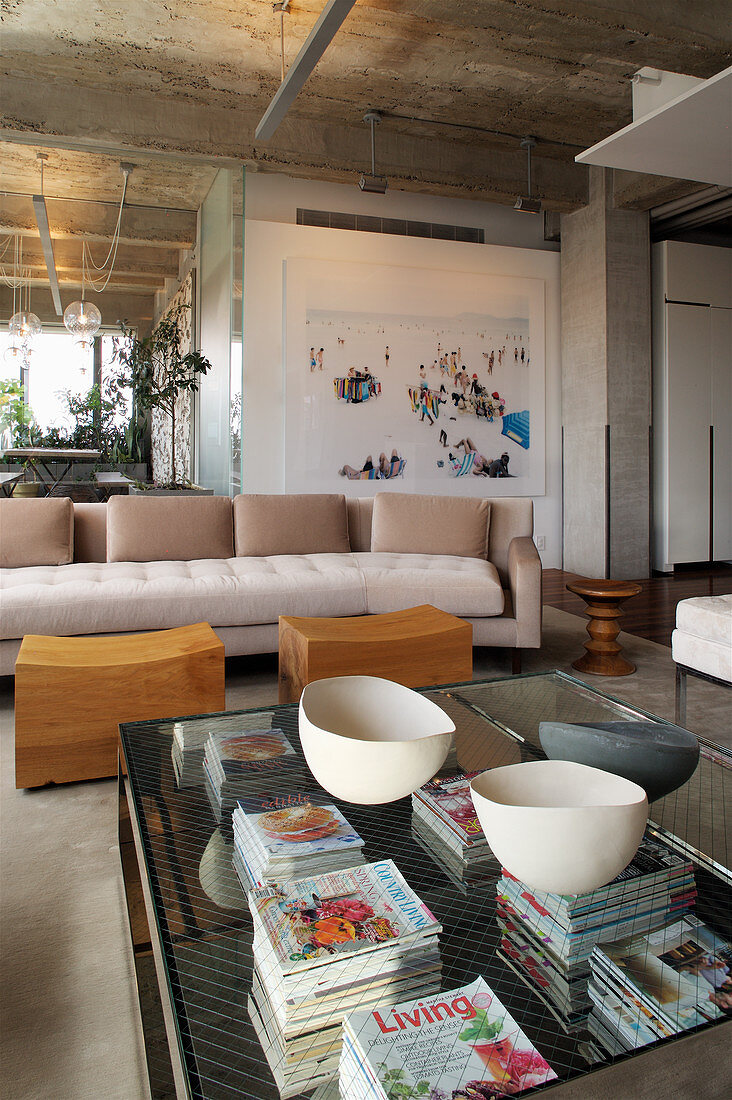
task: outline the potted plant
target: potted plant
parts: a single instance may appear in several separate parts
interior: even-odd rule
[[[189,480],[178,478],[176,447],[176,428],[177,404],[182,394],[192,394],[198,391],[201,377],[211,369],[211,363],[199,350],[183,353],[180,317],[186,306],[180,306],[164,317],[149,336],[138,339],[133,331],[122,325],[122,338],[115,340],[114,358],[123,368],[121,383],[132,387],[136,409],[147,412],[159,411],[169,422],[169,433],[171,444],[170,477],[168,481],[150,486],[138,483],[130,490],[164,493],[184,491],[213,492],[193,485]]]

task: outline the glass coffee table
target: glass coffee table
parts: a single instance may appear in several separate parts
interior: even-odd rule
[[[184,788],[177,785],[171,754],[175,722],[184,724],[187,740],[203,742],[208,732],[281,728],[300,756],[296,703],[215,715],[126,724],[120,727],[120,846],[152,1096],[158,1100],[186,1097],[209,1100],[273,1100],[280,1096],[246,1010],[252,983],[252,925],[245,895],[231,863],[233,846],[230,830],[218,825],[205,791],[202,768]],[[638,1068],[632,1096],[642,1098],[641,1078],[653,1074],[654,1057],[667,1058],[673,1046],[682,1065],[690,1057],[689,1043],[704,1041],[703,1061],[720,1060],[732,1037],[730,1020],[717,1021],[631,1054],[610,1058],[586,1031],[569,1026],[533,984],[501,955],[494,886],[467,887],[433,859],[411,830],[411,799],[366,808],[337,801],[329,796],[364,839],[366,860],[392,858],[410,885],[441,922],[442,988],[463,986],[481,974],[560,1078],[540,1091],[589,1099],[595,1073],[617,1077],[616,1095],[628,1095],[628,1071]],[[543,758],[537,731],[540,720],[596,721],[622,718],[655,721],[654,716],[603,694],[560,672],[427,688],[424,693],[449,713],[456,726],[455,751],[460,768],[472,770]],[[699,767],[684,788],[651,805],[649,830],[694,862],[698,893],[696,914],[725,939],[732,939],[732,886],[729,808],[732,804],[732,753],[702,741]],[[306,1094],[317,1100],[338,1100],[337,1079]],[[302,760],[303,782],[315,797],[324,797]]]

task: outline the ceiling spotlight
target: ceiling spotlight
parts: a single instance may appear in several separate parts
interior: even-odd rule
[[[527,195],[517,197],[514,205],[514,209],[520,211],[533,214],[539,214],[542,209],[542,205],[539,199],[532,198],[531,191],[531,151],[536,145],[536,140],[532,137],[527,137],[521,140],[521,148],[527,149],[527,166],[528,170],[527,191]]]
[[[364,121],[371,126],[371,175],[362,174],[359,180],[359,186],[362,191],[372,193],[384,194],[388,186],[388,180],[384,177],[376,175],[375,165],[375,125],[381,121],[381,114],[377,111],[368,111],[364,117]]]

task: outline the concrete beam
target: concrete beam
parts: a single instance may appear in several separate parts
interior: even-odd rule
[[[156,278],[149,275],[137,273],[128,273],[119,270],[115,267],[113,274],[105,290],[131,290],[156,292],[164,287],[166,280],[162,277]],[[58,283],[62,289],[72,291],[77,287],[80,292],[82,285],[82,272],[80,268],[69,270],[57,271]],[[29,270],[29,282],[32,287],[49,286],[46,268],[31,266]],[[97,285],[102,285],[103,277],[101,273],[96,279]],[[87,277],[85,284],[86,288],[90,285]]]
[[[120,244],[116,253],[115,272],[153,276],[157,279],[178,277],[180,251],[176,249],[151,246],[147,244],[141,245]],[[64,238],[54,240],[54,254],[56,267],[59,274],[80,269],[81,247],[79,240]],[[39,237],[23,236],[23,263],[33,267],[42,267],[45,261]],[[92,258],[100,264],[108,252],[110,241],[90,246]]]
[[[196,239],[196,212],[160,209],[152,207],[124,207],[119,242],[138,246],[153,245],[176,249],[191,249]],[[102,203],[49,198],[46,202],[51,234],[54,241],[68,239],[108,242],[112,239],[118,215],[118,207]],[[37,238],[38,232],[30,196],[5,194],[0,205],[0,232],[15,232]]]
[[[143,332],[147,331],[152,323],[154,299],[154,294],[149,292],[117,291],[108,291],[101,295],[86,293],[86,299],[95,303],[102,314],[103,324],[117,330],[120,319],[124,319],[131,325],[138,326]],[[31,308],[44,324],[58,326],[62,323],[56,314],[49,289],[40,287],[32,293]],[[0,324],[6,324],[12,314],[13,302],[12,288],[0,284]],[[76,290],[72,293],[62,286],[62,303],[65,308],[79,296]]]
[[[699,182],[618,170],[613,171],[613,203],[616,209],[647,211],[659,205],[708,189],[709,185]]]
[[[366,126],[289,116],[268,145],[257,145],[251,138],[260,114],[255,104],[233,110],[184,100],[56,84],[52,95],[37,81],[15,78],[7,80],[0,123],[0,137],[67,147],[77,147],[131,155],[136,151],[210,161],[225,167],[244,162],[311,179],[354,180],[368,164],[371,154]],[[526,189],[526,155],[517,144],[470,131],[463,142],[452,128],[443,138],[436,127],[431,134],[416,134],[405,121],[384,119],[377,138],[377,166],[395,189],[468,197],[508,204]],[[532,160],[533,190],[549,209],[565,212],[580,208],[587,201],[587,171],[573,162],[573,150],[539,145]]]

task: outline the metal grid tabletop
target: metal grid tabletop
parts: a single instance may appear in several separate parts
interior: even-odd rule
[[[139,902],[130,904],[130,916],[137,957],[151,959],[154,945],[163,961],[169,995],[188,1096],[207,1100],[275,1100],[279,1094],[246,1009],[252,984],[252,925],[246,898],[232,865],[233,842],[230,827],[217,824],[204,788],[203,771],[196,786],[178,788],[171,758],[174,721],[130,723],[120,727],[128,778],[121,783],[121,823],[128,805],[154,917],[149,938]],[[413,829],[410,798],[384,805],[358,807],[324,795],[309,773],[298,742],[298,705],[289,705],[180,720],[189,734],[281,728],[300,757],[299,782],[303,792],[336,804],[363,839],[366,860],[392,858],[414,891],[441,922],[442,990],[455,989],[482,975],[559,1077],[561,1083],[612,1061],[584,1030],[569,1026],[529,980],[497,954],[501,935],[496,919],[495,881],[501,872],[496,863],[489,882],[467,887],[435,860]],[[456,722],[456,761],[467,771],[544,757],[537,735],[540,720],[586,721],[654,717],[599,693],[559,672],[456,685],[425,691]],[[732,938],[732,913],[726,814],[732,778],[730,754],[703,743],[700,764],[691,780],[680,790],[651,806],[649,829],[694,860],[698,891],[696,913],[726,939]],[[159,1100],[175,1095],[165,1031],[146,1026],[146,1046],[153,1096]],[[153,970],[138,968],[141,998],[156,1000],[158,995]],[[123,869],[131,869],[132,841],[120,826]],[[337,1082],[309,1094],[319,1100],[337,1096]]]

